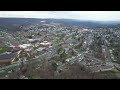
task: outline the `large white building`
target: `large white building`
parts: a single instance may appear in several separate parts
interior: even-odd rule
[[[19,45],[19,47],[24,49],[28,48],[32,46],[31,44],[21,44],[23,45]]]
[[[40,45],[47,46],[51,46],[51,42],[45,41],[44,41],[40,43]]]

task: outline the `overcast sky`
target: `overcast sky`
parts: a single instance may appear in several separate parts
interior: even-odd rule
[[[116,20],[120,20],[120,11],[0,11],[0,17],[13,17],[28,18],[58,18],[71,19],[86,20],[96,20],[101,21]]]

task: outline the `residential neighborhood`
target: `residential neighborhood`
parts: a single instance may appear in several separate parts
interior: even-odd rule
[[[31,19],[23,19],[23,24],[19,23],[22,19],[18,19],[18,21],[15,20],[16,24],[15,28],[16,27],[19,27],[19,30],[9,29],[9,27],[13,28],[12,27],[10,22],[5,30],[0,23],[0,31],[0,78],[3,79],[35,79],[33,78],[40,79],[72,79],[70,78],[80,79],[84,78],[86,79],[107,78],[111,79],[112,78],[120,78],[120,26],[119,24],[111,26],[107,25],[96,27],[87,27],[89,25],[84,26],[84,27],[76,25],[77,24],[68,24],[64,23],[64,20],[60,22],[56,22],[58,21],[53,19],[42,20],[36,19],[37,20]]]

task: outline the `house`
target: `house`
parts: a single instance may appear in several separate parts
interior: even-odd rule
[[[44,50],[46,50],[45,47],[41,47],[37,49],[36,50],[37,54],[40,55],[44,53]]]
[[[0,62],[5,63],[9,63],[14,61],[17,56],[18,58],[21,51],[19,47],[8,47],[7,50],[7,52],[3,54],[0,55]]]
[[[8,47],[7,50],[7,52],[11,52],[13,49],[13,47]]]
[[[38,39],[28,39],[29,42],[34,43],[38,42]]]
[[[17,54],[15,53],[10,53],[8,54],[1,54],[0,57],[0,62],[5,63],[10,63],[14,61]]]
[[[20,47],[8,47],[7,50],[7,52],[13,52],[11,53],[18,52],[20,49]]]

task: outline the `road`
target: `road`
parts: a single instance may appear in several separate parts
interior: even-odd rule
[[[109,50],[107,46],[108,46],[107,39],[106,41],[105,36],[102,36],[102,40],[104,41],[105,49],[106,52],[105,52],[108,57],[108,61],[111,62],[111,58]]]
[[[102,60],[98,59],[88,55],[83,55],[86,57],[92,60],[98,61],[102,62]]]

